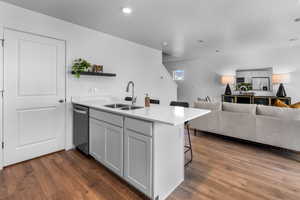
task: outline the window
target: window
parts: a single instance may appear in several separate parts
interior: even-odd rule
[[[184,70],[176,70],[174,71],[173,72],[173,80],[184,80]]]

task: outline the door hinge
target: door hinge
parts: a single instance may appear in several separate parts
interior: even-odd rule
[[[4,149],[4,143],[3,141],[1,147],[2,145],[2,149]]]
[[[1,40],[1,44],[3,48],[4,46],[4,39],[0,39]]]

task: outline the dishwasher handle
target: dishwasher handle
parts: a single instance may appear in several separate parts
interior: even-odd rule
[[[87,111],[76,109],[74,107],[73,111],[77,113],[87,115],[88,114]]]

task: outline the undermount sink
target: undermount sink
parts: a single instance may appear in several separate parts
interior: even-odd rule
[[[132,110],[144,108],[139,106],[134,106],[126,104],[107,104],[109,105],[105,105],[103,106],[116,109],[127,110]]]
[[[114,108],[118,108],[127,107],[131,105],[123,104],[110,104],[108,105],[104,105],[105,107]]]
[[[136,106],[129,106],[121,108],[121,110],[131,110],[140,109],[144,107]]]

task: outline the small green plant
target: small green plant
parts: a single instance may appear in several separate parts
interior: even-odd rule
[[[237,90],[242,91],[251,91],[252,89],[252,84],[250,83],[238,83],[237,86]]]
[[[76,59],[73,64],[72,69],[72,71],[76,74],[74,75],[78,78],[80,78],[80,73],[84,72],[85,71],[92,66],[91,65],[91,64],[85,60],[80,58],[78,59]]]

